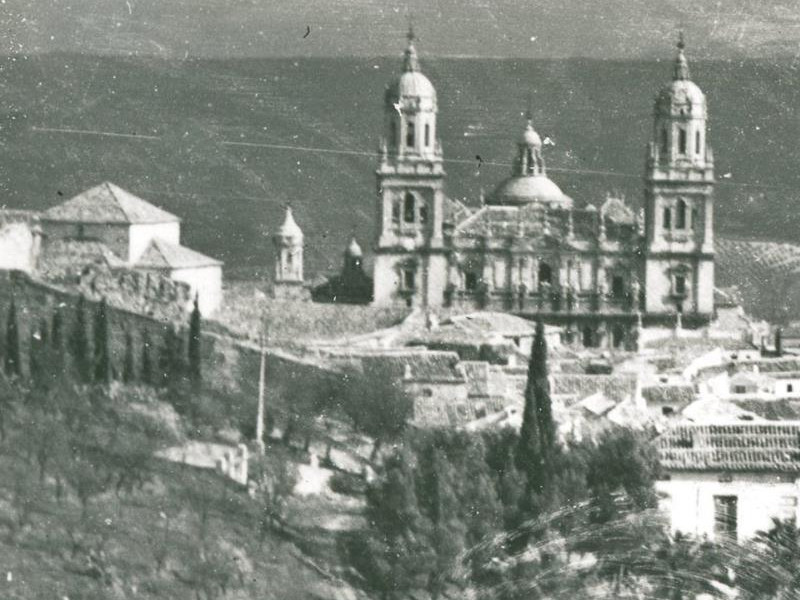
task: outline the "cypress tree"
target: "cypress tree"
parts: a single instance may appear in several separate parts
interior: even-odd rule
[[[51,368],[54,373],[54,378],[60,378],[66,374],[66,368],[67,364],[65,355],[63,325],[63,316],[60,309],[57,307],[52,316],[50,341],[51,349],[50,355],[52,362]]]
[[[529,493],[542,493],[549,480],[553,450],[555,445],[555,425],[553,421],[547,366],[547,353],[543,323],[538,320],[531,352],[525,394],[525,403],[522,424],[516,457],[518,468],[527,475]]]
[[[75,311],[75,319],[70,337],[69,344],[75,370],[78,381],[84,383],[88,383],[91,378],[91,373],[89,351],[89,343],[87,329],[85,305],[85,298],[81,295],[78,300]]]
[[[134,350],[133,349],[133,340],[130,332],[125,332],[125,350],[123,372],[123,380],[125,383],[129,383],[133,381],[135,377]]]
[[[541,439],[543,458],[549,463],[555,449],[556,441],[556,427],[553,416],[549,377],[548,378],[547,348],[543,323],[538,320],[536,329],[532,352],[532,362],[535,368],[534,388],[533,392],[536,400],[537,417]]]
[[[178,376],[177,359],[177,349],[178,337],[172,325],[166,325],[164,333],[164,338],[162,347],[159,353],[158,367],[159,371],[158,375],[159,385],[166,388]]]
[[[193,310],[191,314],[190,320],[188,344],[188,360],[189,374],[192,384],[195,388],[199,387],[202,380],[201,363],[201,316],[198,305],[198,298],[195,294]]]
[[[5,343],[5,358],[4,365],[6,374],[10,376],[19,376],[21,373],[20,356],[19,333],[15,301],[14,297],[12,296],[7,317]]]
[[[46,322],[42,319],[38,328],[31,331],[28,350],[29,352],[29,365],[30,377],[33,383],[38,386],[47,386],[48,373],[51,373],[51,365],[47,364],[49,360],[47,349],[47,329]]]
[[[145,329],[142,338],[142,353],[140,371],[140,379],[144,384],[153,385],[153,368],[151,354],[149,334]]]
[[[94,317],[94,382],[109,384],[112,378],[111,367],[110,345],[107,307],[105,298],[103,298],[98,305]]]

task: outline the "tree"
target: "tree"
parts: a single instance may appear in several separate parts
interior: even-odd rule
[[[51,357],[49,355],[46,323],[42,321],[39,326],[31,331],[28,348],[29,354],[29,368],[30,378],[33,384],[38,387],[46,387],[52,375]]]
[[[149,333],[145,330],[142,336],[142,352],[140,370],[140,380],[144,383],[150,385],[154,384],[153,365],[151,355],[151,351]]]
[[[202,379],[202,367],[201,363],[202,359],[201,350],[201,316],[198,304],[198,296],[195,295],[193,310],[191,314],[190,321],[188,343],[188,351],[189,375],[192,383],[196,390],[200,386]]]
[[[123,371],[123,382],[128,383],[132,382],[135,378],[135,367],[134,358],[133,339],[130,332],[125,332],[125,349]]]
[[[384,441],[396,438],[405,430],[408,420],[413,416],[413,400],[403,387],[402,381],[398,381],[379,375],[373,377],[368,373],[351,376],[348,396],[345,400],[345,411],[353,421],[356,427],[375,440],[371,459],[376,458]]]
[[[518,468],[527,476],[527,486],[526,501],[530,501],[533,494],[543,494],[552,475],[552,463],[555,446],[555,425],[553,418],[548,376],[547,359],[547,351],[543,323],[538,320],[531,351],[525,395],[523,418],[516,458]]]
[[[15,299],[12,295],[8,311],[6,326],[5,347],[5,360],[4,365],[6,374],[10,376],[21,376],[19,332]]]
[[[86,318],[85,300],[82,294],[78,299],[75,311],[75,318],[69,340],[70,352],[76,375],[79,382],[88,384],[91,380],[91,370],[90,351]]]
[[[109,329],[107,306],[105,298],[103,298],[98,305],[95,313],[94,322],[94,381],[99,383],[110,384],[112,377],[112,372]]]

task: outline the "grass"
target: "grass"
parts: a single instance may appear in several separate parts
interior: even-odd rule
[[[197,577],[200,539],[211,540],[220,556],[229,556],[234,563],[227,598],[308,599],[313,590],[328,585],[318,571],[309,567],[293,542],[271,534],[260,544],[257,532],[258,505],[245,493],[210,472],[159,461],[154,466],[152,481],[139,490],[120,497],[110,493],[94,498],[84,517],[78,503],[69,497],[57,502],[52,483],[31,481],[18,459],[0,455],[0,554],[1,558],[0,597],[7,599],[26,599],[195,598],[189,580]],[[13,533],[8,526],[18,513],[12,505],[19,479],[34,492],[25,496],[30,521]],[[307,509],[296,501],[293,510],[299,520]],[[201,515],[208,514],[205,526]]]

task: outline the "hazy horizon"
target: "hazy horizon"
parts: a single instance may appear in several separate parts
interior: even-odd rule
[[[564,0],[560,1],[412,0],[398,5],[375,0],[309,0],[301,4],[283,0],[262,4],[252,0],[114,0],[4,0],[0,23],[4,31],[0,53],[20,55],[56,52],[149,56],[166,58],[293,57],[348,57],[395,56],[402,52],[409,14],[414,21],[421,54],[434,57],[491,58],[555,58],[652,59],[670,56],[678,29],[685,29],[690,57],[712,59],[796,57],[800,42],[800,19],[791,3],[780,0],[699,0],[690,5],[677,0]]]

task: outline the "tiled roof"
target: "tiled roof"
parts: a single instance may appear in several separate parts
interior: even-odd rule
[[[642,388],[642,395],[648,403],[657,404],[687,404],[693,401],[695,397],[695,391],[693,386],[689,384],[681,385],[666,385],[648,386]]]
[[[756,423],[716,425],[682,425],[671,428],[658,438],[658,448],[662,466],[669,470],[700,471],[758,471],[800,473],[800,422]]]
[[[458,200],[447,197],[445,197],[443,205],[444,209],[444,215],[443,219],[445,223],[458,223],[469,217],[472,213],[468,207]]]
[[[784,357],[773,359],[764,359],[757,361],[741,361],[736,364],[742,367],[746,367],[750,369],[757,366],[759,373],[774,373],[800,371],[800,358]]]
[[[752,413],[764,419],[772,421],[800,421],[800,400],[791,400],[785,399],[775,400],[753,399],[745,399],[731,398],[730,401],[737,406],[742,409]]]
[[[607,398],[615,402],[619,402],[635,395],[637,386],[637,376],[633,374],[589,375],[556,373],[551,376],[551,393],[555,396],[569,396],[579,400],[600,392]]]
[[[170,269],[193,268],[223,265],[220,261],[207,256],[178,244],[173,244],[154,237],[140,257],[136,260],[135,267],[141,268]]]
[[[15,209],[10,209],[0,208],[0,227],[14,223],[21,223],[30,224],[35,223],[38,219],[39,213],[34,211]]]
[[[353,358],[359,358],[365,374],[377,376],[387,376],[393,379],[405,379],[409,381],[436,383],[466,383],[464,372],[460,365],[458,355],[453,352],[424,351],[420,352],[371,354]]]
[[[42,213],[42,220],[81,223],[146,224],[180,221],[178,217],[159,208],[109,182],[105,182],[83,192],[63,203],[49,209]]]
[[[532,336],[535,332],[535,324],[531,321],[506,313],[498,312],[482,311],[463,315],[453,316],[444,324],[450,323],[469,334],[479,334],[484,335],[491,334],[507,336]]]

